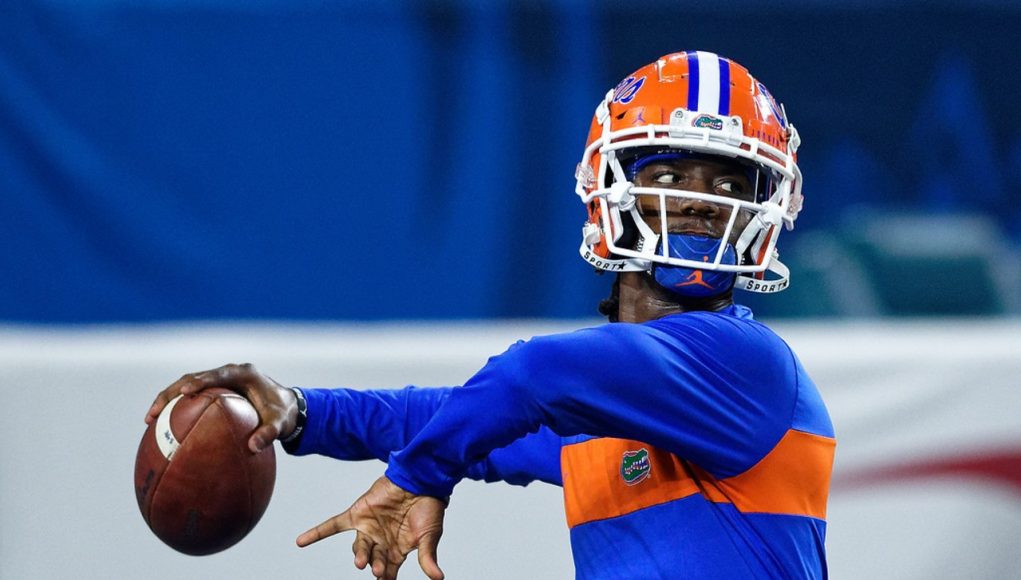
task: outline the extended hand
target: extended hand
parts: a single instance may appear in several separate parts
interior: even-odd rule
[[[146,425],[155,420],[166,405],[179,394],[193,394],[207,388],[218,387],[232,390],[245,397],[254,407],[260,418],[260,425],[253,433],[249,441],[249,448],[255,453],[270,445],[276,439],[290,434],[295,428],[298,410],[296,396],[292,390],[284,387],[249,364],[229,364],[212,370],[186,374],[159,393],[145,416]]]
[[[417,548],[419,565],[430,580],[442,580],[444,576],[437,563],[436,552],[441,533],[446,504],[438,498],[415,495],[402,489],[384,476],[379,478],[350,508],[300,535],[297,539],[298,546],[305,547],[320,540],[341,532],[352,530],[357,532],[352,548],[355,566],[362,570],[371,562],[371,571],[378,579],[395,580],[399,569],[409,553]]]

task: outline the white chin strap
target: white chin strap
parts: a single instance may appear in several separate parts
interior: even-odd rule
[[[780,205],[771,200],[761,204],[766,210],[755,215],[741,233],[735,245],[737,256],[745,256],[747,251],[753,256],[762,254],[765,250],[769,252],[768,264],[765,270],[775,275],[771,280],[760,279],[753,276],[738,274],[734,287],[742,290],[759,293],[774,293],[786,289],[789,284],[789,269],[779,261],[773,234],[783,223],[785,212]],[[768,247],[771,242],[774,246]]]
[[[616,259],[618,258],[604,258],[598,255],[594,252],[590,243],[583,240],[579,250],[581,257],[594,267],[602,270],[614,272],[625,272],[650,271],[651,267],[651,261],[633,258]]]
[[[789,286],[789,268],[778,260],[778,254],[774,251],[770,259],[766,271],[776,274],[777,278],[769,280],[762,280],[746,275],[739,274],[736,278],[734,288],[746,291],[769,294],[781,291],[785,289]]]

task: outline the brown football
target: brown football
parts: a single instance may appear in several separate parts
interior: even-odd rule
[[[213,388],[172,400],[145,432],[137,452],[134,478],[137,501],[143,517],[155,535],[172,548],[189,555],[206,555],[224,550],[240,541],[255,527],[267,508],[274,486],[276,470],[275,452],[272,445],[257,454],[248,449],[248,439],[259,423],[258,415],[249,402],[241,396],[225,389]]]

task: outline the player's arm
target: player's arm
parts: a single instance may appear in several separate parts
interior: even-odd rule
[[[390,454],[405,447],[429,421],[457,387],[440,387],[422,388],[411,386],[401,389],[359,391],[348,389],[301,389],[307,401],[307,422],[297,446],[284,448],[295,455],[318,454],[344,460],[378,459],[385,462],[389,460]],[[547,429],[537,433],[513,442],[506,447],[496,450],[469,466],[466,477],[490,482],[503,481],[520,486],[538,480],[560,485],[559,462],[560,438]]]
[[[307,421],[297,445],[284,448],[294,455],[319,454],[343,460],[358,460],[377,459],[385,462],[392,451],[403,448],[420,430],[447,398],[451,387],[419,388],[410,386],[402,389],[374,390],[361,391],[341,388],[329,389],[300,389],[307,402]]]
[[[498,448],[545,427],[561,436],[584,434],[636,439],[690,459],[721,477],[738,473],[756,463],[786,432],[796,399],[793,358],[781,341],[753,324],[737,327],[702,325],[690,317],[691,324],[644,325],[614,324],[578,332],[535,339],[492,360],[462,388],[452,391],[447,401],[406,447],[391,456],[386,476],[412,493],[444,497],[467,472],[469,466]]]
[[[429,420],[450,394],[452,388],[424,388],[408,387],[403,389],[362,391],[343,389],[301,389],[308,406],[304,432],[294,448],[284,446],[288,451],[297,454],[320,454],[346,460],[378,459],[386,462],[391,453],[404,447]],[[253,451],[261,449],[276,439],[284,439],[293,432],[297,423],[298,407],[294,391],[281,385],[249,364],[231,364],[210,370],[187,374],[161,392],[146,415],[147,424],[154,420],[170,400],[181,394],[191,394],[206,388],[218,387],[232,390],[246,397],[257,410],[262,423],[249,440],[249,446]],[[467,474],[469,478],[525,485],[536,480],[559,484],[559,439],[550,432],[516,441],[471,465]]]
[[[562,438],[547,427],[543,427],[535,433],[531,433],[513,442],[508,446],[493,450],[482,459],[470,465],[466,473],[466,478],[490,482],[502,481],[514,485],[527,485],[535,480],[559,486],[563,485],[560,460]]]
[[[295,448],[288,451],[304,454],[316,453],[348,460],[356,460],[377,458],[385,461],[391,452],[404,446],[423,426],[447,397],[450,388],[424,389],[409,387],[404,389],[359,392],[345,389],[305,389],[301,391],[307,403],[306,424]],[[252,433],[248,446],[254,451],[261,449],[276,439],[285,439],[295,431],[298,421],[298,399],[295,391],[282,385],[250,364],[229,364],[218,368],[184,375],[160,393],[147,413],[145,422],[152,423],[171,399],[215,387],[228,389],[243,395],[259,413],[261,425]]]

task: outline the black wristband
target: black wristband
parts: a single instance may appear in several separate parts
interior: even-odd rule
[[[295,427],[291,433],[286,437],[280,440],[285,451],[292,452],[298,448],[307,422],[307,402],[301,390],[297,388],[291,388],[296,397],[298,410]]]

